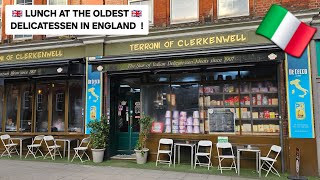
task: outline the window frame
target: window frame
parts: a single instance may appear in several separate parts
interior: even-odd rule
[[[154,22],[154,0],[128,0],[128,5],[132,5],[130,3],[140,2],[147,1],[151,1],[151,10],[150,8],[149,13],[151,13],[152,19],[151,17],[151,22],[149,22],[149,26],[153,26]]]
[[[229,18],[238,17],[245,16],[249,16],[250,14],[250,2],[251,1],[247,0],[248,4],[247,10],[248,10],[246,14],[235,15],[221,16],[219,14],[219,4],[221,0],[217,0],[217,17],[218,19]],[[229,1],[231,0],[227,0]]]
[[[1,0],[0,9],[0,24],[1,22],[0,27],[0,33],[1,31],[0,39],[0,43],[2,39],[2,16],[3,4],[3,0]]]
[[[25,34],[21,36],[24,36],[20,38],[15,37],[17,36],[15,35],[13,35],[13,40],[22,40],[33,39],[33,35],[26,37],[24,37],[28,35],[29,34]],[[17,4],[17,0],[14,0],[14,5],[27,5],[25,4]],[[30,0],[32,1],[32,4],[30,5],[34,5],[34,0]],[[25,1],[27,0],[23,0]]]
[[[49,0],[47,0],[47,5],[52,5],[48,3],[51,1]],[[66,1],[66,4],[64,5],[68,5],[68,0],[64,0]]]
[[[172,1],[173,1],[175,0],[170,0],[170,24],[180,24],[185,23],[198,22],[200,19],[200,9],[199,11],[200,5],[200,0],[196,0],[197,2],[197,19],[193,20],[188,20],[178,21],[174,21],[172,17],[173,9],[173,5]]]

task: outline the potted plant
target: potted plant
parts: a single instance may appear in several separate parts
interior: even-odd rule
[[[146,163],[149,149],[147,148],[146,147],[146,142],[153,122],[152,118],[148,116],[144,116],[139,120],[140,126],[139,140],[137,142],[135,150],[136,156],[137,164],[142,164]]]
[[[89,122],[87,126],[89,129],[90,127],[90,136],[92,143],[92,149],[91,147],[92,152],[93,162],[98,163],[103,161],[104,153],[105,149],[107,145],[107,141],[109,137],[109,125],[105,116],[102,116],[100,121],[98,120],[94,120]]]

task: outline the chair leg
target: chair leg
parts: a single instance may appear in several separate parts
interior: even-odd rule
[[[171,155],[172,157],[171,152],[169,155],[168,153],[170,161],[169,166],[170,167],[172,161],[171,160]]]
[[[159,153],[157,153],[157,156],[156,165],[157,167],[159,157]]]
[[[194,170],[196,167],[198,159],[196,154],[195,157],[195,161]]]
[[[78,153],[78,150],[75,150],[75,153],[71,161],[72,163],[74,159]]]

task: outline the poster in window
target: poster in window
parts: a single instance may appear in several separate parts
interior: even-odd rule
[[[153,122],[152,125],[151,129],[151,133],[162,133],[164,128],[164,123],[162,122]]]

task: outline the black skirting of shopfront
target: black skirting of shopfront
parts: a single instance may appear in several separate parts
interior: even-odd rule
[[[4,100],[0,104],[0,131],[8,133],[17,133],[21,135],[24,133],[28,134],[32,133],[39,134],[54,133],[61,134],[70,132],[77,133],[83,133],[84,126],[83,121],[83,114],[85,87],[85,61],[82,57],[77,59],[71,59],[43,61],[38,60],[35,62],[8,64],[1,64],[0,69],[0,99]]]

